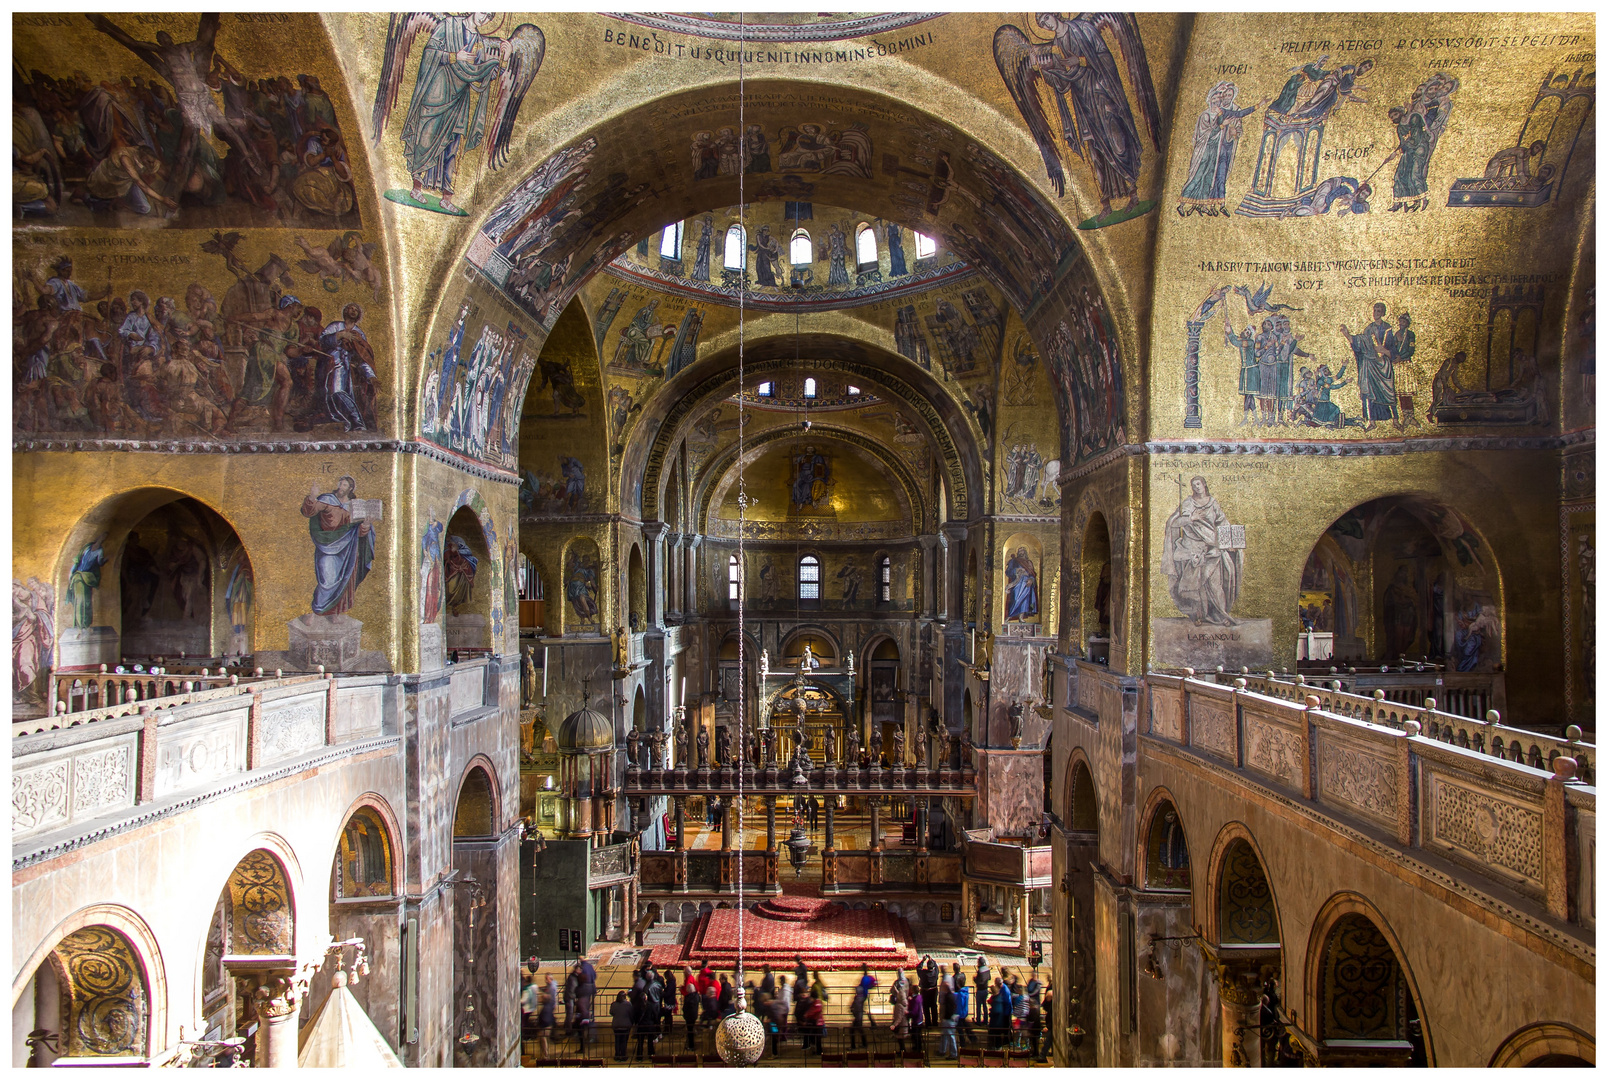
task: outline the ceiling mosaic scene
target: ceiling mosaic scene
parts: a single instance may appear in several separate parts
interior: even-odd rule
[[[1573,1066],[1595,1064],[1595,15],[1587,13],[420,13],[13,14],[13,1066],[506,1067],[537,1065]]]

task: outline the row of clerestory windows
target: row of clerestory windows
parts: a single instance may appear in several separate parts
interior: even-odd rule
[[[740,223],[728,227],[724,240],[723,269],[745,269],[747,264],[746,234]],[[863,271],[876,267],[879,255],[876,232],[868,223],[861,223],[856,232],[855,250],[858,269]],[[800,228],[793,233],[789,246],[789,262],[796,267],[806,266],[816,261],[814,245],[808,230]],[[684,238],[684,222],[678,221],[665,227],[662,234],[659,253],[663,258],[680,259]],[[936,242],[930,237],[918,232],[914,234],[917,260],[927,258],[936,253]]]

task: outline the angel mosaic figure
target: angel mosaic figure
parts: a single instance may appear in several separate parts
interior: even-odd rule
[[[1058,195],[1065,196],[1065,180],[1060,153],[1041,96],[1041,83],[1055,99],[1066,150],[1088,162],[1100,190],[1101,214],[1085,227],[1108,224],[1114,198],[1127,197],[1126,216],[1139,212],[1137,186],[1142,160],[1142,147],[1133,112],[1106,35],[1116,42],[1153,146],[1159,151],[1161,128],[1159,109],[1135,15],[1128,13],[1083,13],[1069,20],[1054,13],[1037,13],[1036,25],[1053,36],[1049,42],[1034,42],[1015,25],[1003,25],[995,32],[993,50],[999,72],[1041,152],[1050,182]]]
[[[506,162],[517,113],[546,53],[543,31],[529,23],[521,24],[505,39],[481,32],[502,17],[489,13],[449,14],[416,12],[391,14],[373,117],[374,139],[378,140],[399,98],[406,59],[419,35],[430,34],[420,58],[417,77],[401,134],[412,191],[386,193],[392,200],[461,217],[466,213],[451,200],[462,153],[479,147],[489,134],[488,167],[495,170]],[[438,199],[426,201],[425,189],[439,193]]]

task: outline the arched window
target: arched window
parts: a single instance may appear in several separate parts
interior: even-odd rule
[[[875,232],[867,223],[860,223],[856,235],[856,243],[857,261],[861,270],[873,268],[878,262],[878,252]]]
[[[883,603],[891,603],[891,556],[884,555],[879,559],[878,574],[879,600]]]
[[[665,227],[660,246],[660,255],[665,258],[680,259],[683,239],[683,222],[678,221],[673,224]]]
[[[727,269],[743,269],[746,265],[746,238],[742,225],[734,224],[727,231],[725,241],[723,266]]]
[[[798,563],[799,600],[820,600],[821,569],[819,560],[814,555],[804,555]]]
[[[804,397],[809,398],[813,398],[817,396],[817,387],[816,380],[812,377],[806,377],[804,381]]]
[[[728,599],[734,603],[740,601],[741,571],[740,564],[736,555],[731,555],[728,560]]]
[[[915,247],[917,259],[927,258],[935,254],[937,249],[935,241],[927,235],[917,232],[915,236]]]
[[[798,229],[793,234],[790,245],[790,261],[793,266],[806,266],[814,262],[813,247],[810,235],[806,230]]]

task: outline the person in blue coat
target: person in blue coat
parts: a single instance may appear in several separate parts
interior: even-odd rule
[[[1011,1027],[1012,999],[1009,990],[1001,980],[996,980],[993,996],[990,1000],[989,1021],[989,1044],[991,1049],[1001,1049],[1005,1044]]]

